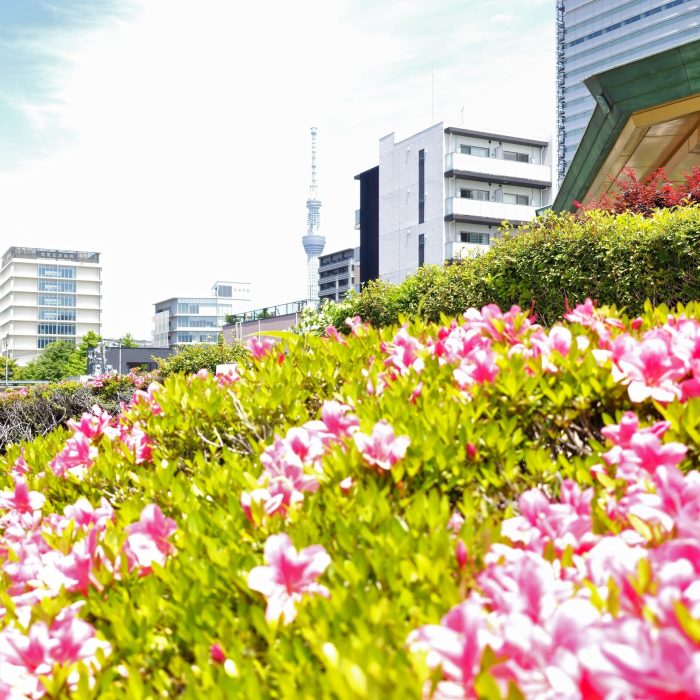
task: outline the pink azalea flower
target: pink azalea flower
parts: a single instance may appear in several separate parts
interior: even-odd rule
[[[454,377],[457,383],[462,389],[466,389],[476,384],[492,383],[499,372],[499,368],[495,361],[495,353],[489,348],[477,348],[461,361],[460,365],[454,371]]]
[[[210,648],[210,657],[213,662],[219,664],[223,664],[227,659],[226,655],[219,643],[213,643]]]
[[[406,436],[395,436],[393,428],[384,420],[380,420],[374,427],[371,437],[359,432],[354,433],[353,438],[358,449],[367,463],[385,471],[389,471],[395,463],[404,458],[407,449],[410,444],[410,438]]]
[[[156,504],[148,504],[142,511],[139,521],[130,525],[125,529],[128,534],[124,547],[131,568],[137,566],[141,568],[142,574],[150,572],[152,563],[156,562],[161,566],[165,566],[166,558],[174,552],[174,547],[168,540],[177,529],[175,521],[165,516]]]
[[[328,598],[330,594],[326,587],[315,581],[326,570],[331,560],[325,549],[320,545],[313,545],[297,552],[286,533],[269,536],[265,544],[264,557],[268,565],[255,567],[248,573],[248,585],[250,589],[259,592],[267,599],[266,618],[270,623],[281,618],[285,624],[293,621],[297,613],[297,605],[306,595],[321,595]]]
[[[677,698],[700,698],[700,656],[694,646],[673,629],[656,629],[641,619],[629,617],[610,621],[599,626],[599,634],[578,654],[586,673],[581,684],[586,697],[670,699]]]
[[[75,616],[75,609],[67,608],[59,614],[50,627],[51,645],[51,654],[55,662],[62,664],[70,664],[79,661],[91,662],[99,649],[106,655],[111,652],[111,645],[96,638],[94,628],[88,623]]]
[[[338,483],[342,493],[346,495],[350,493],[355,482],[349,475]]]
[[[50,463],[50,467],[56,476],[64,476],[71,475],[80,479],[91,466],[98,453],[97,448],[93,446],[88,438],[81,432],[76,432],[72,437],[68,439],[63,449]]]
[[[260,338],[255,337],[248,339],[247,347],[254,359],[260,361],[269,353],[273,350],[277,343],[277,341],[273,338],[264,336]]]
[[[329,325],[325,330],[326,336],[331,339],[341,344],[347,345],[347,341],[338,331],[333,325]]]
[[[649,398],[666,404],[681,396],[681,392],[678,383],[687,374],[687,367],[681,358],[674,353],[668,335],[660,332],[648,331],[641,342],[627,340],[625,345],[619,353],[613,352],[616,363],[613,374],[616,380],[627,382],[630,400],[637,403]],[[617,338],[612,345],[618,347],[622,339]]]
[[[627,411],[623,416],[619,425],[611,425],[604,427],[601,431],[602,435],[612,442],[614,445],[625,448],[629,447],[633,436],[638,433],[651,434],[661,438],[671,425],[668,421],[658,421],[652,426],[639,429],[639,420],[636,414],[631,411]]]
[[[350,436],[359,428],[359,419],[353,414],[350,406],[336,401],[325,401],[321,409],[321,419],[324,424],[327,431],[335,438],[340,440]]]
[[[468,559],[468,554],[466,546],[463,540],[458,540],[455,549],[455,557],[459,568],[461,569],[465,567]]]
[[[29,470],[29,466],[25,460],[24,453],[24,449],[22,448],[19,455],[15,461],[12,467],[12,474],[16,476],[24,476]]]
[[[426,651],[428,666],[441,668],[445,680],[438,684],[437,697],[476,698],[472,683],[479,672],[482,654],[487,645],[498,654],[501,644],[499,639],[488,631],[486,616],[481,606],[470,601],[465,601],[452,609],[442,620],[440,625],[426,625],[412,632],[407,639],[411,651]]]
[[[389,367],[396,376],[406,375],[412,370],[416,372],[421,372],[425,365],[421,355],[424,350],[423,345],[415,338],[410,335],[404,326],[396,334],[392,343],[382,343],[381,348],[384,353],[388,355],[384,362],[385,366]]]
[[[456,509],[451,515],[447,525],[448,528],[453,534],[458,535],[465,521],[463,515]]]
[[[134,459],[134,463],[138,465],[152,461],[152,442],[148,435],[143,431],[139,422],[136,422],[129,427],[121,426],[120,440],[128,449]]]
[[[30,513],[41,510],[44,504],[46,499],[44,495],[36,491],[29,491],[26,481],[20,477],[15,477],[15,486],[14,491],[4,491],[0,492],[0,508],[7,510],[13,510],[19,513]]]
[[[345,321],[346,325],[350,326],[351,332],[354,336],[360,336],[367,326],[363,324],[361,318],[357,315],[351,318],[349,316]]]
[[[97,405],[94,405],[91,413],[83,413],[79,421],[69,420],[66,424],[76,433],[81,433],[90,440],[94,440],[104,434],[111,439],[118,434],[118,430],[112,424],[112,420],[111,416]]]
[[[64,514],[66,519],[73,520],[80,529],[87,530],[90,526],[94,526],[99,532],[106,528],[107,523],[114,519],[114,513],[113,509],[107,500],[103,497],[100,502],[100,507],[94,508],[88,500],[84,498],[79,498],[75,503],[64,508]]]

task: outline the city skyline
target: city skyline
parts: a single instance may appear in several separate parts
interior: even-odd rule
[[[251,308],[302,298],[306,276],[305,256],[298,240],[306,219],[309,126],[318,126],[322,139],[319,162],[327,253],[359,244],[353,216],[360,203],[355,176],[377,161],[377,139],[394,130],[399,139],[444,119],[452,124],[549,136],[554,130],[554,9],[551,1],[462,3],[349,2],[285,4],[277,1],[242,13],[223,0],[204,0],[193,15],[190,3],[175,1],[42,2],[9,0],[0,7],[0,60],[10,68],[0,78],[0,189],[6,244],[98,250],[103,262],[103,332],[109,336],[149,336],[155,300],[195,292],[216,278],[251,281],[254,292]]]

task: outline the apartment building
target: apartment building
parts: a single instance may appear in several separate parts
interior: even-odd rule
[[[397,142],[393,133],[380,140],[378,169],[371,169],[357,176],[360,183],[360,231],[363,273],[375,268],[380,278],[397,284],[424,264],[434,264],[483,252],[497,236],[502,222],[507,221],[516,226],[533,220],[537,208],[551,204],[552,195],[551,144],[549,140],[479,131],[438,124]]]
[[[240,311],[241,304],[250,302],[251,294],[251,283],[224,281],[216,281],[213,286],[209,297],[174,297],[155,303],[153,343],[157,347],[172,347],[180,345],[207,343],[215,343],[226,321],[226,317]]]
[[[558,181],[562,182],[597,103],[584,84],[585,79],[613,68],[687,43],[700,37],[700,0],[557,0],[557,122],[558,149],[557,167]]]
[[[33,359],[49,344],[58,340],[65,340],[76,344],[90,331],[100,334],[101,328],[101,277],[100,254],[96,252],[20,247],[10,247],[3,256],[0,271],[0,338],[3,342],[2,350],[21,365]]]
[[[350,289],[359,289],[359,281],[360,265],[359,260],[360,248],[348,248],[328,254],[319,257],[319,290],[318,295],[321,302],[325,300],[339,301],[345,297]]]

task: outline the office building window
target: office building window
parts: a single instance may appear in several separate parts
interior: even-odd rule
[[[488,245],[490,241],[490,233],[460,231],[460,241],[466,243],[476,244],[481,245]]]
[[[421,267],[424,265],[425,257],[425,234],[419,234],[418,239],[418,266]]]
[[[177,314],[199,314],[199,304],[191,303],[178,303],[177,308]]]
[[[38,288],[40,292],[76,293],[76,282],[73,280],[45,279],[41,278],[38,281]]]
[[[228,285],[220,285],[217,289],[217,296],[221,297],[230,298],[232,297],[232,286]]]
[[[490,153],[489,148],[485,147],[481,147],[466,145],[460,145],[460,151],[462,154],[479,156],[482,157],[489,157]]]
[[[52,321],[76,321],[76,313],[75,309],[53,308],[40,308],[38,314],[39,320]]]
[[[75,268],[66,266],[52,265],[40,264],[38,267],[38,276],[46,278],[75,279]]]
[[[529,206],[530,204],[530,199],[529,195],[504,193],[503,198],[503,203],[509,204],[513,204]]]
[[[482,201],[489,201],[490,195],[488,190],[484,190],[468,188],[460,188],[460,197],[465,198],[472,199]]]
[[[425,217],[425,153],[424,149],[419,149],[418,162],[419,169],[418,174],[419,178],[418,187],[419,190],[418,195],[418,224],[424,223]]]
[[[503,158],[506,160],[527,163],[531,162],[528,154],[511,151],[503,151]]]
[[[73,294],[50,294],[40,293],[38,296],[39,304],[40,306],[59,307],[76,307],[76,296]]]
[[[47,335],[66,336],[70,335],[75,336],[76,332],[76,324],[50,323],[39,323],[37,326],[37,335]]]

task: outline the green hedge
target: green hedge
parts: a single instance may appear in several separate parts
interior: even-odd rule
[[[560,318],[565,309],[565,298],[573,306],[589,297],[603,304],[613,304],[635,315],[641,312],[647,299],[656,304],[676,305],[700,298],[700,207],[691,206],[657,211],[649,218],[628,213],[616,215],[600,211],[577,214],[548,215],[515,234],[507,233],[482,255],[440,268],[428,265],[399,285],[378,281],[368,283],[360,294],[353,294],[340,304],[328,304],[323,307],[323,316],[339,329],[343,328],[345,319],[357,315],[378,327],[396,323],[401,315],[437,321],[441,315],[455,315],[472,306],[479,308],[492,302],[504,309],[516,304],[529,309],[533,303],[539,322],[549,325]]]

